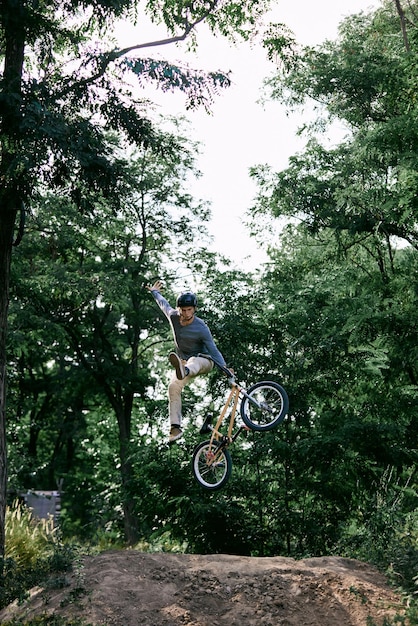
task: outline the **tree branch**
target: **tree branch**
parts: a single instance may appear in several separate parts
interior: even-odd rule
[[[184,31],[182,35],[175,36],[160,40],[153,41],[141,44],[134,45],[120,50],[113,51],[110,55],[114,55],[114,60],[134,50],[150,47],[155,47],[179,42],[185,40],[190,33],[196,26],[207,18],[211,11],[215,7],[216,2],[212,2],[211,7],[205,14],[198,19],[191,23],[187,23]]]
[[[210,6],[204,15],[192,22],[186,21],[185,31],[180,35],[174,36],[159,40],[152,41],[127,47],[117,51],[117,49],[101,55],[101,60],[100,69],[93,75],[77,83],[77,87],[93,83],[104,75],[111,63],[132,51],[152,47],[161,46],[184,41],[195,27],[209,16],[217,3],[217,0],[213,0]],[[57,94],[58,98],[69,94],[74,87],[73,82]]]
[[[400,0],[394,0],[396,7],[400,20],[401,28],[404,42],[405,48],[407,52],[410,52],[410,46],[406,28],[406,21],[405,14],[403,10],[401,5]]]

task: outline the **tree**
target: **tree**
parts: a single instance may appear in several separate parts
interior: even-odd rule
[[[355,16],[344,21],[340,28],[340,39],[336,42],[327,42],[318,49],[306,49],[298,56],[293,56],[291,68],[285,76],[279,75],[268,81],[273,98],[280,99],[293,109],[307,100],[314,103],[318,119],[304,129],[311,138],[304,153],[291,157],[289,168],[278,174],[276,183],[266,167],[255,169],[253,173],[266,192],[264,198],[270,195],[276,207],[276,215],[301,217],[313,233],[330,226],[336,233],[346,230],[360,237],[376,232],[382,240],[391,237],[400,237],[416,248],[418,244],[416,193],[416,149],[418,138],[412,114],[410,92],[414,89],[417,67],[414,56],[406,54],[396,16],[383,9],[369,15]],[[333,149],[326,147],[314,136],[331,132],[335,119],[347,129],[347,136]],[[261,195],[256,210],[263,212]]]
[[[278,51],[286,55],[282,73],[269,82],[273,95],[293,108],[309,99],[316,105],[317,117],[314,123],[304,128],[310,138],[304,151],[290,158],[288,168],[278,173],[263,165],[252,170],[259,185],[259,193],[252,211],[253,230],[260,233],[272,218],[292,218],[280,239],[270,243],[271,266],[263,277],[271,304],[266,313],[266,324],[285,341],[283,369],[288,373],[291,415],[285,446],[276,448],[277,461],[282,460],[289,490],[285,497],[287,512],[294,513],[286,530],[298,528],[299,550],[329,550],[338,537],[338,528],[352,511],[363,511],[370,503],[370,494],[389,472],[405,484],[416,459],[416,436],[415,415],[417,403],[416,349],[412,338],[416,332],[416,284],[418,231],[415,103],[410,101],[418,70],[415,54],[407,54],[392,3],[370,15],[353,16],[341,24],[339,40],[297,52],[282,48]],[[321,131],[327,133],[335,120],[343,122],[347,133],[337,146],[330,147],[321,137]],[[416,31],[410,31],[411,53],[416,48]],[[414,508],[416,500],[405,505],[405,518]],[[318,537],[309,536],[307,528],[317,528]],[[357,529],[358,516],[350,520]]]
[[[148,390],[156,382],[151,372],[156,311],[151,305],[148,292],[144,287],[148,277],[175,271],[175,263],[166,261],[178,255],[185,256],[191,244],[200,237],[205,242],[202,223],[208,216],[207,207],[192,198],[185,190],[186,180],[193,172],[193,145],[180,134],[180,125],[175,123],[175,139],[166,133],[165,141],[177,149],[158,156],[145,147],[126,165],[124,177],[119,179],[117,197],[104,199],[95,194],[87,196],[95,210],[84,212],[63,193],[63,197],[50,195],[42,200],[34,228],[29,229],[30,241],[22,243],[17,252],[19,274],[12,290],[15,327],[23,331],[25,321],[39,342],[40,333],[34,330],[39,319],[39,329],[47,327],[51,344],[32,355],[25,335],[15,357],[27,367],[19,367],[21,382],[29,393],[33,389],[31,425],[34,436],[29,441],[31,455],[36,462],[36,438],[58,421],[58,442],[51,447],[56,449],[64,428],[79,423],[82,429],[88,413],[104,406],[115,415],[119,436],[119,455],[126,540],[132,544],[137,540],[137,520],[132,510],[130,449],[132,434],[132,418],[135,404],[151,407],[153,403]],[[56,413],[60,397],[66,398],[67,406],[63,403],[61,416]],[[53,475],[55,454],[45,463]],[[203,261],[205,254],[194,244],[195,251]],[[56,381],[67,389],[59,392]],[[27,373],[33,374],[34,380],[28,379]]]
[[[7,475],[5,435],[5,393],[6,335],[11,257],[16,216],[23,213],[43,185],[57,189],[72,176],[74,182],[71,194],[82,199],[86,187],[108,195],[117,189],[117,165],[108,151],[104,137],[105,128],[115,130],[131,142],[158,148],[151,124],[144,112],[145,104],[135,98],[122,83],[126,74],[133,71],[141,80],[152,80],[164,90],[181,89],[189,96],[188,106],[209,102],[219,88],[228,85],[228,78],[218,72],[206,75],[148,59],[128,58],[128,52],[179,41],[191,36],[196,25],[205,20],[213,31],[229,37],[250,35],[258,18],[268,6],[268,2],[233,2],[217,0],[193,3],[169,0],[162,4],[149,0],[144,8],[152,20],[167,27],[170,36],[157,41],[145,42],[124,50],[107,47],[105,33],[115,19],[137,17],[139,3],[132,0],[119,0],[63,3],[59,1],[31,3],[24,0],[5,0],[0,8],[0,34],[3,69],[0,97],[0,128],[2,151],[0,165],[1,186],[0,205],[0,481],[0,557],[4,552],[4,519]],[[105,44],[92,45],[95,36]]]

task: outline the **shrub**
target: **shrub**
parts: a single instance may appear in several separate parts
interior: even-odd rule
[[[5,528],[5,553],[6,559],[11,559],[20,567],[31,567],[41,556],[44,557],[52,553],[54,549],[54,545],[58,543],[57,538],[57,532],[54,526],[52,516],[47,519],[35,519],[30,509],[16,501],[6,509]]]
[[[0,581],[0,610],[16,599],[22,601],[33,586],[48,581],[50,586],[61,586],[65,583],[61,573],[70,570],[74,554],[74,550],[71,546],[62,544],[59,539],[57,530],[53,526],[52,519],[42,520],[35,519],[29,509],[18,502],[14,502],[6,511],[6,521],[5,525],[6,545],[5,560],[3,564],[3,575]]]

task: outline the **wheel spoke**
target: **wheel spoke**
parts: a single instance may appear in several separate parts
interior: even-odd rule
[[[284,418],[288,408],[288,402],[287,395],[284,389],[276,383],[266,381],[257,383],[247,391],[250,398],[244,398],[241,407],[241,414],[245,423],[252,428],[256,430],[268,430],[279,424]]]
[[[224,448],[220,448],[216,442],[205,442],[196,447],[193,457],[193,470],[196,480],[204,487],[208,489],[218,489],[223,486],[230,476],[231,468],[231,462],[229,454]]]

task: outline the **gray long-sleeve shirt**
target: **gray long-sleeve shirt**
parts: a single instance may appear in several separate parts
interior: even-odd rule
[[[186,360],[192,356],[196,356],[201,353],[210,355],[216,361],[222,365],[226,365],[225,361],[221,353],[216,346],[210,331],[208,327],[204,321],[198,317],[194,316],[193,322],[185,326],[181,326],[179,311],[173,308],[158,290],[152,290],[151,292],[158,305],[168,319],[172,330],[177,353],[181,358]]]

